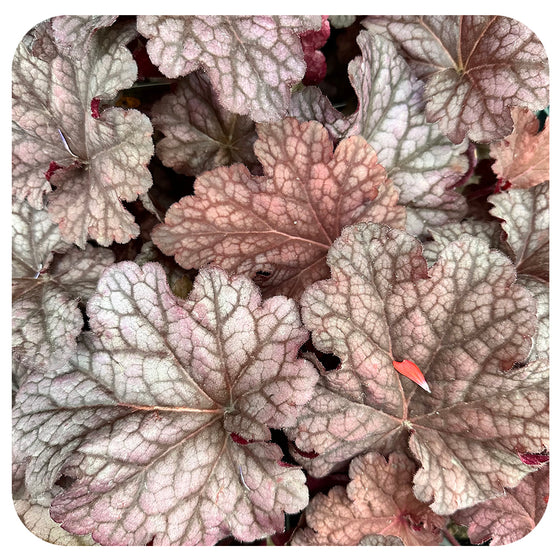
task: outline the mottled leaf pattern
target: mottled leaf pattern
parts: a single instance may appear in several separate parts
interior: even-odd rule
[[[489,212],[503,221],[501,225],[507,236],[507,243],[513,256],[518,273],[535,277],[548,281],[549,275],[549,183],[545,182],[531,189],[525,190],[512,189],[489,197],[489,202],[494,206]]]
[[[87,246],[87,251],[80,251],[62,240],[57,226],[50,219],[46,211],[33,209],[27,202],[12,201],[12,225],[13,229],[12,246],[12,349],[14,358],[28,367],[44,369],[50,367],[56,368],[64,364],[76,348],[76,339],[83,325],[82,315],[78,307],[78,301],[85,302],[91,295],[103,269],[114,261],[113,254],[108,250]],[[54,252],[67,253],[62,257],[53,262]]]
[[[167,76],[173,78],[186,75],[200,68],[205,71],[223,106],[231,112],[250,115],[253,120],[271,122],[285,116],[290,96],[290,86],[303,78],[306,69],[299,34],[307,30],[320,29],[322,16],[138,16],[137,25],[140,33],[149,39],[147,47],[152,62]]]
[[[427,103],[426,115],[429,122],[438,122],[441,129],[454,143],[459,143],[467,136],[473,141],[486,143],[502,138],[511,132],[513,123],[509,111],[510,106],[523,106],[533,110],[544,109],[548,103],[548,64],[543,45],[530,29],[520,22],[503,16],[477,15],[455,16],[369,16],[364,23],[371,31],[381,33],[394,40],[418,77],[426,81],[424,97]]]
[[[439,131],[438,126],[427,123],[422,98],[423,84],[414,78],[406,63],[397,53],[393,45],[384,38],[362,31],[356,40],[363,54],[350,62],[348,70],[350,79],[360,102],[357,113],[353,115],[351,133],[364,136],[375,150],[381,163],[399,191],[399,202],[407,207],[407,231],[416,234],[421,233],[427,225],[437,225],[462,218],[466,210],[464,198],[453,189],[469,168],[465,153],[467,147],[465,143],[455,146]]]
[[[377,453],[369,453],[353,459],[349,469],[351,480],[346,489],[338,485],[330,490],[328,495],[320,494],[313,498],[306,511],[306,518],[309,528],[297,532],[292,541],[292,545],[323,545],[354,546],[358,544],[367,536],[376,534],[396,537],[406,545],[438,545],[443,538],[439,529],[445,525],[446,519],[433,513],[427,504],[418,501],[412,491],[412,479],[416,464],[403,454],[393,452],[387,460]]]
[[[296,297],[312,282],[329,276],[325,260],[326,252],[344,226],[358,220],[369,220],[388,223],[401,228],[404,224],[404,209],[397,205],[397,194],[386,178],[384,169],[377,163],[375,153],[362,137],[352,137],[341,142],[334,151],[326,129],[316,122],[299,123],[291,117],[277,123],[257,125],[258,140],[255,144],[255,152],[264,169],[265,176],[251,175],[245,166],[239,165],[218,168],[199,177],[194,185],[195,196],[186,196],[168,210],[164,224],[154,227],[152,240],[165,254],[172,255],[183,268],[198,268],[210,261],[229,270],[258,277],[266,294],[280,293]]]
[[[504,487],[515,486],[529,470],[515,453],[520,449],[538,451],[547,446],[548,399],[546,363],[508,371],[515,362],[527,358],[536,324],[536,304],[527,290],[514,284],[516,270],[507,258],[476,238],[464,236],[444,249],[437,263],[428,270],[418,241],[407,233],[374,224],[359,224],[346,228],[327,256],[332,278],[310,286],[301,298],[303,322],[312,332],[313,343],[321,352],[333,353],[341,359],[340,367],[324,374],[315,395],[291,433],[299,450],[316,452],[318,457],[301,460],[313,476],[322,476],[343,461],[371,448],[383,453],[402,445],[408,435],[410,450],[422,466],[414,478],[415,494],[420,501],[431,502],[434,512],[444,515],[500,494]],[[391,361],[412,360],[423,372],[432,392],[428,393],[395,371]]]
[[[188,175],[198,175],[205,171],[224,165],[240,162],[249,165],[257,162],[252,148],[256,137],[254,122],[247,117],[236,115],[222,108],[206,76],[200,72],[195,72],[181,80],[173,93],[166,95],[152,107],[152,122],[156,130],[160,131],[166,136],[156,145],[156,153],[163,163],[178,172]]]
[[[513,188],[529,188],[549,180],[549,123],[547,118],[543,129],[539,132],[539,120],[532,112],[525,108],[517,107],[511,107],[511,114],[514,124],[514,129],[511,135],[498,142],[491,144],[490,149],[490,156],[496,159],[492,168],[499,178],[509,182]]]
[[[33,536],[57,545],[290,545],[381,546],[512,543],[533,530],[548,503],[549,415],[549,70],[543,44],[524,24],[504,16],[62,15],[39,22],[22,37],[12,63],[12,493],[17,515]]]
[[[114,266],[105,273],[87,307],[92,333],[86,333],[75,357],[66,368],[43,377],[31,376],[19,392],[14,418],[17,457],[28,457],[26,481],[31,492],[39,492],[56,478],[61,469],[68,469],[78,481],[54,499],[50,514],[63,528],[77,534],[91,533],[102,544],[145,544],[154,537],[154,544],[212,544],[229,534],[247,542],[283,529],[283,512],[294,513],[305,507],[308,499],[301,470],[281,462],[282,451],[269,441],[271,428],[292,427],[302,406],[309,400],[317,375],[311,363],[295,358],[308,333],[301,328],[295,303],[281,296],[262,302],[257,287],[244,277],[228,278],[220,269],[201,270],[187,301],[175,297],[169,289],[163,269],[157,264],[136,265],[127,261]],[[243,446],[237,439],[251,441]]]
[[[120,89],[132,86],[137,70],[131,54],[124,45],[133,35],[128,27],[117,26],[95,32],[83,58],[75,59],[60,52],[48,62],[32,55],[23,43],[18,47],[13,64],[13,115],[14,125],[13,192],[19,200],[26,198],[36,209],[43,205],[43,194],[51,189],[45,178],[58,188],[48,196],[48,208],[52,219],[58,223],[64,239],[84,247],[88,236],[107,246],[115,240],[122,243],[137,235],[139,230],[132,216],[122,205],[122,200],[132,201],[151,187],[151,174],[146,167],[153,153],[151,122],[146,116],[137,111],[112,108],[103,111],[97,119],[92,116],[91,104],[94,99],[112,99]]]
[[[542,518],[548,502],[549,490],[549,467],[546,465],[536,472],[528,475],[514,489],[506,489],[505,495],[476,506],[458,512],[453,516],[455,521],[468,526],[468,533],[471,540],[475,545],[491,539],[490,546],[499,545],[504,545],[517,541],[532,531]]]
[[[314,119],[324,123],[330,134],[336,138],[359,134],[369,142],[399,192],[399,202],[407,207],[407,231],[416,234],[425,233],[425,228],[460,219],[466,212],[465,200],[454,188],[468,170],[468,161],[465,152],[467,144],[454,145],[439,129],[437,125],[426,122],[422,97],[423,84],[415,78],[405,61],[390,42],[382,37],[363,31],[356,38],[363,55],[351,61],[348,67],[348,75],[359,102],[357,111],[348,118],[337,112],[317,88],[308,88],[293,96],[289,113],[300,119]]]
[[[51,23],[55,40],[62,52],[71,56],[79,60],[89,48],[92,37],[97,30],[104,27],[110,27],[116,20],[118,16],[84,16],[71,15],[67,16],[59,16],[52,18]]]

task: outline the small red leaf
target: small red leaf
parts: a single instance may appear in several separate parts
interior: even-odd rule
[[[395,369],[400,373],[411,380],[416,383],[425,390],[430,393],[431,392],[423,374],[418,366],[413,362],[406,359],[401,362],[395,361],[392,362]]]

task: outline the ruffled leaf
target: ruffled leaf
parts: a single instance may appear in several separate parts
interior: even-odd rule
[[[16,458],[27,458],[26,484],[35,493],[50,485],[62,470],[78,480],[54,499],[50,515],[67,530],[77,534],[91,533],[97,543],[113,545],[165,544],[212,544],[229,534],[240,540],[251,541],[283,529],[284,513],[294,513],[306,506],[308,498],[301,469],[281,463],[282,450],[270,441],[270,428],[293,426],[300,409],[309,399],[318,374],[310,363],[296,357],[308,334],[300,325],[295,303],[280,296],[262,302],[257,287],[245,277],[228,278],[219,268],[201,271],[186,302],[172,295],[162,267],[148,262],[142,269],[129,261],[112,266],[103,276],[87,307],[91,328],[68,367],[41,377],[31,375],[19,392],[14,417]]]
[[[549,467],[546,465],[537,471],[528,475],[514,489],[506,489],[505,495],[464,510],[459,511],[453,516],[455,521],[464,525],[468,526],[468,534],[473,544],[479,544],[491,539],[490,546],[510,544],[522,538],[532,531],[542,518],[548,502],[549,490]]]
[[[547,58],[542,44],[531,30],[518,21],[500,16],[370,16],[362,23],[372,31],[381,33],[394,40],[418,77],[427,82],[424,97],[426,101],[426,115],[429,122],[438,122],[441,129],[453,142],[460,143],[467,135],[472,141],[487,143],[504,137],[511,133],[513,124],[510,114],[510,106],[523,106],[535,111],[545,108],[548,104],[549,75]]]
[[[318,84],[324,79],[327,71],[327,65],[325,56],[319,49],[325,45],[330,35],[330,26],[328,16],[322,16],[322,22],[321,27],[318,31],[312,30],[304,32],[300,36],[304,54],[304,59],[306,66],[306,71],[302,81],[305,85]]]
[[[52,219],[59,224],[64,239],[84,247],[88,236],[105,246],[115,241],[123,243],[138,235],[139,229],[121,201],[132,201],[151,187],[151,174],[146,167],[153,153],[152,128],[149,119],[138,111],[111,108],[92,116],[92,101],[101,99],[110,100],[121,89],[131,86],[136,77],[136,64],[124,44],[135,35],[127,26],[96,30],[82,59],[75,59],[59,51],[56,42],[51,38],[51,46],[58,54],[48,61],[34,56],[22,42],[18,48],[13,63],[13,102],[14,142],[13,193],[21,200],[25,198],[36,208],[41,208],[43,194],[51,190],[46,178],[58,188],[48,196],[48,208]]]
[[[317,88],[308,88],[293,97],[290,113],[299,119],[312,118],[324,123],[334,138],[358,134],[364,137],[374,149],[381,164],[399,192],[399,202],[407,207],[407,231],[416,234],[424,232],[427,226],[435,226],[459,219],[466,213],[465,199],[452,188],[463,178],[469,167],[466,155],[467,144],[454,145],[439,131],[438,126],[427,122],[422,98],[423,84],[415,78],[405,61],[398,53],[390,41],[362,30],[356,40],[363,54],[351,61],[348,67],[348,76],[359,100],[358,110],[348,118],[337,112]]]
[[[306,518],[309,529],[300,530],[294,536],[292,545],[324,545],[353,546],[366,543],[362,540],[369,535],[378,535],[398,537],[390,544],[419,545],[427,546],[440,544],[442,537],[440,529],[445,525],[446,519],[433,513],[427,505],[417,500],[412,491],[412,479],[415,469],[414,462],[401,453],[392,453],[387,460],[377,453],[369,453],[352,460],[349,471],[351,480],[346,489],[340,486],[335,487],[329,491],[328,495],[320,494],[315,496],[306,510]]]
[[[164,224],[154,227],[152,240],[165,254],[173,256],[184,269],[199,268],[210,261],[228,270],[257,277],[266,294],[280,293],[297,297],[305,287],[314,281],[329,276],[325,259],[327,250],[345,225],[361,220],[389,223],[396,227],[404,226],[404,208],[397,205],[397,193],[386,179],[384,169],[377,163],[375,153],[362,137],[352,137],[341,142],[334,151],[326,129],[316,122],[299,123],[292,117],[274,124],[257,125],[258,140],[255,144],[255,152],[264,169],[265,176],[252,176],[246,167],[239,164],[215,169],[200,176],[194,184],[195,196],[186,196],[168,210]]]
[[[118,16],[104,15],[106,16],[88,16],[71,15],[67,16],[58,16],[53,18],[50,22],[52,26],[54,38],[61,52],[77,59],[81,59],[91,44],[92,37],[100,28],[109,27],[115,22]]]
[[[188,175],[198,175],[213,168],[240,162],[249,165],[257,162],[252,148],[256,137],[254,124],[248,117],[240,116],[223,109],[206,76],[202,73],[196,72],[181,80],[174,91],[164,97],[154,105],[151,112],[154,127],[166,136],[156,144],[156,152],[164,165],[171,167],[176,171]]]
[[[70,245],[62,240],[57,226],[50,219],[46,211],[33,209],[27,202],[14,201],[12,209],[13,236],[12,241],[12,348],[14,358],[29,367],[42,369],[60,367],[76,349],[76,339],[83,325],[82,314],[78,307],[78,301],[85,302],[90,297],[103,270],[115,260],[111,250],[88,246],[85,252],[75,248],[70,250]],[[52,263],[54,251],[67,253]]]
[[[527,275],[548,281],[549,277],[549,183],[545,182],[531,189],[525,190],[508,190],[491,196],[487,199],[495,207],[490,210],[491,214],[502,220],[502,227],[507,236],[507,243],[519,274]]]
[[[379,225],[362,223],[346,228],[327,256],[333,278],[311,285],[301,297],[303,322],[312,332],[313,345],[322,352],[335,354],[341,361],[339,368],[325,373],[295,430],[290,431],[298,450],[317,453],[316,458],[300,460],[313,476],[323,476],[339,464],[364,451],[375,450],[384,453],[408,447],[422,466],[414,478],[416,498],[431,503],[434,512],[443,515],[501,494],[504,487],[514,487],[531,469],[520,460],[517,451],[541,451],[548,443],[548,371],[546,363],[533,363],[524,368],[507,371],[516,362],[523,362],[529,352],[536,324],[536,304],[527,290],[514,284],[516,270],[507,258],[475,238],[464,236],[444,249],[437,263],[428,271],[420,243],[408,234]],[[430,394],[396,371],[392,361],[412,360],[423,373],[431,390]]]
[[[539,131],[539,120],[532,112],[527,109],[519,107],[511,107],[511,114],[514,124],[513,133],[500,141],[490,145],[490,156],[496,159],[492,167],[498,178],[511,183],[512,188],[529,188],[549,180],[549,126],[548,118],[542,131]]]
[[[299,34],[308,30],[321,28],[321,16],[137,16],[138,31],[148,39],[147,50],[152,61],[164,75],[173,78],[186,75],[200,68],[205,71],[223,106],[229,111],[244,115],[248,114],[255,121],[274,121],[285,116],[290,96],[290,87],[303,78],[306,69]]]

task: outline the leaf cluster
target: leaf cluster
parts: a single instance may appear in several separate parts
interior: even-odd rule
[[[39,538],[61,545],[197,545],[232,544],[408,546],[442,544],[506,544],[527,535],[541,519],[548,501],[549,215],[548,61],[540,40],[521,22],[499,16],[59,16],[38,24],[21,40],[13,60],[12,303],[13,495],[20,520]]]

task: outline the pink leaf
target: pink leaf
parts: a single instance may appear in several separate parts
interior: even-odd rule
[[[186,75],[200,68],[206,72],[223,106],[229,111],[243,115],[249,114],[252,120],[270,122],[285,116],[290,96],[290,86],[302,79],[305,71],[302,49],[298,34],[311,29],[320,29],[322,16],[137,16],[138,31],[148,39],[147,48],[150,58],[163,74],[172,78]]]
[[[530,110],[519,107],[511,107],[511,114],[514,124],[514,129],[511,135],[498,142],[491,144],[490,149],[490,156],[497,160],[491,167],[499,178],[510,182],[513,188],[529,188],[549,180],[549,133],[548,118],[542,131],[539,131],[539,120]]]
[[[547,58],[543,46],[537,37],[523,24],[505,16],[370,16],[363,22],[371,31],[381,33],[394,40],[418,77],[426,81],[425,97],[428,122],[438,122],[441,129],[454,143],[459,143],[467,136],[473,141],[486,143],[502,138],[512,131],[512,120],[509,113],[509,106],[523,106],[535,111],[547,107],[549,82]]]
[[[47,197],[50,217],[58,223],[64,239],[84,247],[89,236],[105,247],[115,241],[123,243],[138,235],[139,230],[131,215],[123,206],[121,201],[132,201],[151,186],[151,174],[146,167],[153,153],[152,129],[149,119],[138,111],[113,108],[104,111],[98,116],[95,112],[95,100],[112,99],[120,89],[131,86],[136,77],[136,67],[131,54],[124,45],[134,34],[126,25],[97,30],[92,36],[81,59],[75,59],[61,51],[52,37],[45,33],[42,37],[44,45],[49,41],[54,54],[47,60],[33,56],[24,44],[20,44],[14,58],[13,103],[14,137],[13,191],[19,200],[26,198],[36,208],[42,207],[44,194],[50,192],[50,186],[45,180],[45,171],[56,190]],[[60,168],[54,170],[53,163]]]
[[[305,287],[314,281],[329,276],[325,258],[327,250],[345,225],[361,220],[390,223],[397,227],[403,227],[404,209],[396,204],[396,193],[391,184],[385,181],[385,171],[377,163],[375,153],[361,137],[352,137],[341,142],[334,151],[326,130],[317,122],[299,123],[292,117],[274,124],[257,124],[258,139],[255,145],[255,152],[263,166],[265,176],[254,176],[242,165],[218,168],[199,177],[194,186],[195,196],[186,196],[167,211],[165,223],[154,228],[152,235],[154,242],[165,254],[172,255],[183,268],[198,268],[210,261],[231,271],[263,278],[261,284],[266,294],[280,293],[297,297]]]
[[[505,372],[515,362],[523,362],[529,352],[536,324],[536,304],[527,290],[515,284],[515,270],[509,259],[477,239],[465,235],[442,251],[436,264],[428,270],[419,241],[404,232],[373,224],[360,223],[346,228],[328,253],[331,278],[311,285],[301,297],[303,323],[312,331],[313,342],[318,351],[335,354],[341,361],[339,368],[324,373],[312,399],[290,434],[300,450],[317,452],[317,458],[300,460],[313,476],[322,476],[350,458],[370,449],[384,454],[409,447],[421,466],[414,479],[414,493],[419,500],[430,503],[434,512],[443,515],[501,494],[504,487],[513,487],[532,469],[519,460],[518,452],[540,452],[548,441],[548,366],[545,360]],[[394,369],[392,361],[412,360],[423,373],[432,393],[423,390]]]
[[[326,97],[316,88],[309,88],[293,96],[289,113],[299,119],[315,119],[325,124],[334,139],[359,134],[373,147],[379,159],[399,193],[399,202],[407,207],[407,231],[416,234],[424,233],[427,226],[436,226],[462,217],[466,211],[466,201],[453,187],[465,177],[469,167],[466,155],[467,142],[454,146],[436,125],[426,122],[424,103],[422,99],[423,84],[415,78],[409,67],[390,41],[362,30],[356,40],[363,54],[348,64],[348,75],[359,102],[357,111],[348,118],[334,109]]]
[[[157,155],[166,166],[172,167],[175,171],[189,175],[198,175],[205,171],[224,165],[229,165],[239,162],[251,165],[257,163],[253,150],[253,144],[256,138],[254,123],[247,117],[236,115],[222,108],[206,76],[200,72],[195,72],[180,81],[175,90],[154,104],[152,111],[152,122],[156,130],[160,130],[165,136],[156,146]]]
[[[354,546],[360,543],[363,538],[369,535],[378,535],[398,537],[405,545],[438,545],[442,539],[441,529],[446,523],[445,519],[433,513],[427,505],[417,500],[412,491],[412,480],[415,468],[414,462],[401,453],[392,453],[387,461],[378,453],[369,453],[354,459],[349,467],[351,480],[346,489],[340,486],[332,488],[328,495],[320,494],[315,496],[306,510],[306,518],[309,529],[299,530],[294,536],[292,545],[323,545]]]
[[[527,190],[509,190],[489,197],[488,201],[494,206],[489,212],[502,220],[501,226],[507,236],[507,244],[519,274],[527,275],[548,281],[549,277],[549,183],[546,182]]]
[[[505,545],[516,541],[522,538],[532,531],[541,519],[545,511],[548,500],[549,488],[549,467],[545,465],[535,472],[526,476],[519,485],[512,489],[506,489],[505,495],[464,510],[457,512],[453,517],[455,521],[468,526],[468,536],[475,545],[491,539],[490,546]]]
[[[310,363],[296,356],[308,333],[300,325],[296,303],[280,296],[262,302],[257,287],[244,276],[230,278],[216,267],[201,271],[186,301],[171,294],[163,268],[148,262],[142,269],[128,261],[109,268],[99,282],[97,292],[87,305],[91,328],[68,367],[44,376],[30,376],[19,392],[14,419],[17,458],[27,458],[26,483],[35,494],[53,482],[61,471],[70,472],[77,481],[54,499],[50,515],[67,530],[77,534],[91,533],[96,541],[107,545],[173,544],[212,544],[231,533],[238,540],[251,541],[284,529],[284,513],[295,513],[307,505],[308,495],[301,469],[281,463],[282,451],[269,441],[271,428],[291,427],[310,396],[318,375]]]
[[[46,211],[33,209],[25,202],[12,201],[12,258],[13,262],[12,279],[12,350],[14,358],[29,367],[42,369],[57,368],[65,363],[76,349],[76,339],[83,325],[82,315],[77,305],[80,300],[85,303],[92,293],[103,270],[114,261],[113,253],[107,249],[97,248],[88,245],[85,252],[64,242],[56,225],[50,220]],[[54,252],[66,253],[53,262]]]

